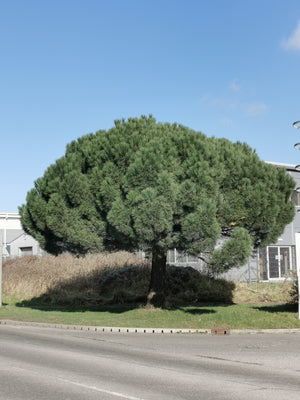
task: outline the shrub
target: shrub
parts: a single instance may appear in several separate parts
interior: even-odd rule
[[[231,304],[233,297],[233,291],[235,287],[235,284],[222,279],[217,279],[206,276],[208,275],[203,274],[191,267],[177,267],[169,266],[167,270],[166,299],[166,304],[171,306],[174,305],[183,305],[201,303],[212,303]]]
[[[299,292],[298,281],[298,277],[295,273],[293,276],[293,281],[292,288],[291,288],[289,293],[291,297],[291,299],[290,303],[296,306],[298,305],[299,299]]]

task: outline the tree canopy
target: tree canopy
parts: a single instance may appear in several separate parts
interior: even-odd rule
[[[203,258],[213,271],[224,271],[245,263],[253,248],[274,242],[294,216],[294,205],[290,198],[295,183],[285,170],[263,162],[247,144],[209,137],[178,124],[157,123],[153,117],[142,117],[116,121],[113,128],[86,135],[67,145],[65,154],[46,170],[43,177],[36,180],[34,188],[27,193],[26,204],[20,207],[21,220],[24,230],[35,238],[47,252],[57,254],[67,251],[80,254],[118,249],[136,250],[140,249],[152,252],[152,271],[149,295],[149,301],[158,305],[162,304],[167,250],[174,248]]]

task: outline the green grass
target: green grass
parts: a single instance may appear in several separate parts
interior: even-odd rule
[[[21,307],[11,304],[0,307],[0,319],[5,319],[63,324],[81,325],[104,326],[158,328],[169,328],[208,329],[218,327],[234,329],[271,329],[300,328],[297,310],[285,305],[269,305],[265,306],[257,305],[237,305],[215,306],[206,305],[200,306],[179,307],[175,309],[148,309],[141,307],[117,306],[69,308],[41,308]]]
[[[277,284],[252,284],[227,282],[221,279],[211,279],[190,268],[181,268],[167,267],[166,301],[167,309],[147,309],[140,305],[145,304],[150,275],[150,263],[146,260],[141,260],[137,256],[124,252],[92,255],[79,259],[70,255],[19,258],[6,261],[3,265],[3,301],[5,305],[0,308],[0,319],[78,325],[157,328],[208,329],[217,327],[234,329],[293,328],[300,328],[297,309],[290,307],[292,282],[287,280]]]

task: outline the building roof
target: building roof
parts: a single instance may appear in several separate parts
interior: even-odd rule
[[[0,214],[0,218],[13,218],[20,219],[20,216],[18,212],[5,212],[1,211]]]
[[[288,170],[300,171],[300,169],[296,168],[299,166],[294,164],[281,163],[277,162],[265,161],[266,163],[270,164],[287,169]]]

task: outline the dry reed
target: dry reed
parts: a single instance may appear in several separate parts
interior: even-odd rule
[[[143,260],[137,255],[123,251],[107,254],[88,255],[80,258],[67,254],[61,255],[56,257],[49,255],[42,257],[26,257],[4,261],[3,266],[3,292],[4,298],[11,302],[33,301],[39,304],[68,305],[91,305],[143,303],[146,297],[149,285],[150,273],[150,266],[148,260]],[[232,283],[221,280],[214,280],[204,276],[191,268],[180,268],[168,267],[167,272],[166,299],[170,306],[177,304],[193,304],[205,302],[218,303],[255,304],[268,303],[287,303],[291,301],[291,294],[292,282],[286,281],[277,284],[261,283],[249,285],[239,282]]]
[[[80,280],[82,285],[84,281],[88,282],[91,275],[107,270],[118,269],[127,266],[133,265],[140,266],[144,264],[141,258],[136,255],[124,251],[107,254],[88,255],[80,258],[67,254],[61,255],[56,257],[49,255],[42,257],[26,257],[8,260],[3,263],[3,293],[6,297],[25,300],[40,296],[50,290],[52,290],[60,284],[66,282]]]

